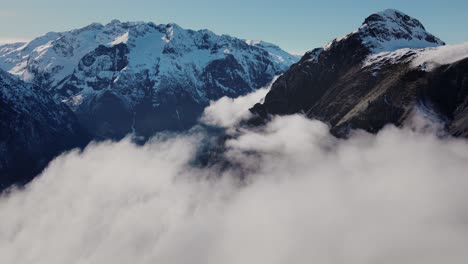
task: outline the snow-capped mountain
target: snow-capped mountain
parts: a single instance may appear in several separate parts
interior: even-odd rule
[[[93,24],[80,29],[59,33],[52,32],[15,48],[11,46],[0,46],[0,67],[14,75],[47,91],[58,101],[62,101],[69,105],[77,114],[82,123],[98,138],[119,138],[131,132],[147,137],[158,131],[184,129],[194,124],[205,106],[212,100],[225,96],[234,97],[245,94],[265,85],[275,76],[287,70],[298,58],[269,43],[243,40],[225,35],[219,36],[208,30],[193,31],[184,29],[175,24],[160,25],[140,22],[122,22],[115,20],[106,25]]]
[[[396,10],[390,9],[369,16],[357,30],[345,36],[334,40],[324,46],[308,52],[282,76],[274,83],[264,102],[256,105],[251,109],[262,120],[272,114],[282,114],[303,113],[312,118],[317,118],[330,124],[332,131],[337,135],[346,135],[350,129],[359,128],[372,132],[376,132],[385,125],[389,123],[400,125],[407,123],[417,112],[437,119],[453,135],[468,136],[468,82],[464,81],[468,78],[468,44],[445,46],[444,42],[426,31],[423,25],[416,19]]]
[[[82,146],[88,142],[89,138],[79,124],[78,120],[65,104],[55,102],[45,91],[25,83],[5,72],[0,69],[0,190],[14,183],[26,182],[42,170],[54,156],[65,150]]]
[[[369,48],[374,53],[397,50],[403,48],[419,48],[434,47],[442,45],[445,45],[445,43],[433,35],[428,33],[420,21],[405,14],[397,10],[389,9],[375,14],[368,17],[356,32],[362,40],[363,44]]]
[[[313,50],[307,53],[311,60],[316,60],[323,51],[327,51],[344,42],[350,42],[354,39],[360,44],[361,48],[365,48],[365,53],[377,54],[383,52],[390,52],[405,48],[410,48],[415,49],[420,48],[435,47],[445,45],[443,41],[426,31],[420,21],[407,15],[400,11],[393,9],[389,9],[373,14],[366,18],[362,25],[356,30],[342,37],[337,38],[331,41],[322,47]]]
[[[6,54],[14,51],[25,45],[27,43],[20,42],[16,42],[18,43],[12,43],[0,45],[0,56],[2,56]]]

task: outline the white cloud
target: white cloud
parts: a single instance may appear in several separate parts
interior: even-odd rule
[[[63,155],[52,162],[46,171],[23,191],[14,191],[0,200],[0,263],[42,264],[67,263],[205,263],[322,263],[326,264],[339,263],[359,264],[366,263],[466,263],[468,259],[466,248],[468,241],[468,196],[466,189],[468,182],[468,141],[456,139],[440,139],[433,135],[389,127],[377,135],[358,133],[348,140],[338,140],[330,135],[325,124],[298,116],[277,117],[263,129],[237,131],[238,135],[226,142],[227,150],[224,155],[243,169],[221,170],[214,168],[196,168],[189,165],[205,135],[201,133],[174,137],[160,137],[140,148],[127,140],[116,143],[107,142],[90,146],[83,153],[73,152]],[[239,171],[243,172],[244,180],[240,179]],[[236,120],[238,115],[230,113]]]
[[[270,84],[251,93],[244,96],[239,97],[235,98],[224,97],[216,101],[212,101],[208,107],[204,111],[201,121],[206,124],[227,128],[232,127],[239,123],[241,121],[251,116],[249,109],[256,103],[261,101],[266,95],[270,89],[273,82],[275,82],[278,77],[275,77]]]
[[[28,42],[29,40],[25,38],[16,38],[0,37],[0,45],[7,44],[22,42]]]
[[[303,57],[306,52],[302,51],[293,51],[289,52],[289,53],[295,56],[300,58]]]
[[[425,69],[429,71],[434,69],[438,66],[443,65],[450,64],[468,57],[468,42],[454,45],[447,45],[434,48],[430,48],[419,51],[416,55],[416,57],[411,63],[413,67],[420,67],[424,64]]]

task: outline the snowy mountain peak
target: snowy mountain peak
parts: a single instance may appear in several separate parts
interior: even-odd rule
[[[404,48],[422,48],[435,47],[445,45],[445,43],[433,35],[427,32],[425,28],[420,21],[407,15],[400,11],[393,9],[388,9],[383,11],[373,14],[366,18],[360,27],[355,31],[343,37],[335,39],[324,46],[324,50],[328,50],[335,46],[339,42],[345,41],[351,38],[358,38],[363,45],[369,49],[371,53],[375,54],[383,52],[390,52]]]
[[[403,48],[424,48],[445,45],[445,43],[433,35],[428,33],[420,21],[407,15],[400,11],[393,9],[388,9],[368,16],[357,32],[363,40],[363,43],[371,49],[373,53],[383,52],[384,51],[392,51]]]
[[[396,23],[403,26],[406,25],[412,27],[416,27],[425,30],[424,26],[422,25],[420,21],[416,19],[411,17],[400,11],[395,9],[386,9],[386,10],[373,14],[366,18],[362,25],[366,25],[379,24],[383,22],[386,23],[391,22]]]

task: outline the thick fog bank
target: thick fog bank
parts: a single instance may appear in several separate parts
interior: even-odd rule
[[[127,139],[117,143],[106,142],[90,146],[83,152],[70,152],[54,160],[43,174],[21,191],[15,190],[0,198],[0,263],[43,264],[84,263],[201,263],[321,263],[325,264],[402,263],[466,263],[468,239],[468,142],[464,140],[438,137],[431,133],[388,127],[376,135],[358,132],[348,140],[339,140],[331,136],[325,124],[295,115],[275,118],[263,129],[235,131],[236,136],[226,142],[225,157],[242,167],[247,176],[242,183],[235,171],[221,171],[215,166],[208,168],[196,168],[190,165],[197,150],[206,135],[202,132],[176,136],[157,137],[143,146],[136,146]],[[249,115],[242,101],[222,99],[209,107],[203,121],[233,130],[232,126]],[[238,100],[258,100],[248,96]]]

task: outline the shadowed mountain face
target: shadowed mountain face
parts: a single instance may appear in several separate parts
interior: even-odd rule
[[[275,76],[284,72],[298,59],[272,44],[256,41],[243,40],[224,35],[220,36],[208,30],[193,31],[183,29],[174,24],[156,25],[152,23],[111,21],[108,25],[93,24],[81,29],[59,33],[49,33],[26,44],[11,45],[0,47],[0,68],[20,77],[24,81],[34,84],[46,91],[57,101],[63,101],[75,112],[81,123],[85,127],[98,139],[118,139],[130,133],[147,138],[161,130],[184,130],[195,124],[203,109],[210,101],[226,96],[234,97],[248,93],[270,82]]]
[[[336,39],[325,46],[309,52],[274,83],[271,90],[266,97],[264,103],[256,105],[250,110],[263,120],[270,115],[285,115],[295,113],[305,113],[308,117],[318,119],[329,123],[334,134],[341,136],[346,135],[350,129],[364,129],[373,133],[390,123],[401,125],[411,118],[416,111],[432,117],[443,123],[451,134],[468,137],[467,123],[468,63],[468,45],[445,46],[443,42],[426,31],[419,21],[395,10],[386,11],[369,16],[358,30],[342,38]]]
[[[14,183],[25,183],[42,170],[53,157],[66,150],[84,146],[89,141],[89,137],[80,126],[76,117],[65,104],[55,102],[45,91],[27,84],[0,70],[0,190]]]

